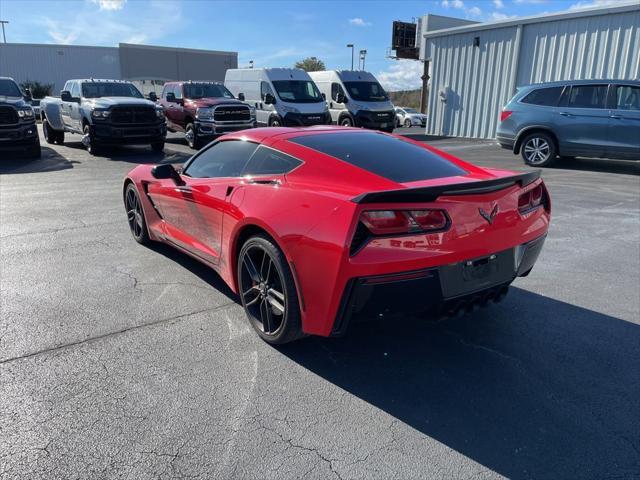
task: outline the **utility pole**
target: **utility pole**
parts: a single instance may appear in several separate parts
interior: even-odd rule
[[[8,21],[0,20],[0,24],[2,24],[2,28],[3,40],[5,44],[7,43],[6,39],[5,28],[5,24],[7,24],[10,22]]]
[[[362,65],[361,70],[364,70],[365,68],[365,59],[367,52],[367,50],[360,50],[360,60],[362,61]]]
[[[351,71],[353,71],[354,65],[354,44],[347,44],[346,46],[347,48],[351,48]]]

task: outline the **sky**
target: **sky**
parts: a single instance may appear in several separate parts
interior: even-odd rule
[[[367,49],[365,69],[376,75],[385,88],[392,91],[420,87],[421,62],[387,59],[391,38],[391,27],[394,20],[409,21],[428,13],[482,21],[498,21],[517,16],[527,16],[606,4],[614,4],[625,0],[353,0],[309,0],[269,1],[237,0],[233,1],[207,0],[0,0],[0,19],[11,22],[6,26],[6,41],[14,43],[51,43],[85,45],[117,46],[119,42],[239,52],[239,66],[244,67],[252,59],[256,67],[291,67],[296,61],[313,55],[324,61],[328,69],[349,69],[351,65],[351,50],[345,46],[352,42],[357,50]]]

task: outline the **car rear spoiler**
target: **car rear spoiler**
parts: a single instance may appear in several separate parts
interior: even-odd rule
[[[536,181],[540,176],[540,170],[484,181],[467,182],[463,183],[413,188],[408,188],[400,190],[393,190],[364,193],[353,198],[352,201],[359,204],[368,203],[403,203],[426,202],[434,201],[441,196],[482,194],[501,190],[509,187],[517,183],[522,187],[530,184]]]

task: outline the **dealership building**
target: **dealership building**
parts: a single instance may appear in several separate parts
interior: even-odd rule
[[[622,79],[640,79],[640,1],[609,6],[486,23],[477,23],[441,29],[425,28],[430,16],[423,17],[419,23],[417,44],[419,61],[428,62],[430,85],[426,111],[428,115],[427,134],[494,139],[500,111],[521,85],[560,80],[613,78]]]
[[[57,94],[63,87],[66,80],[76,78],[99,78],[131,80],[139,86],[144,93],[149,93],[166,81],[175,80],[202,80],[223,81],[227,69],[238,67],[238,52],[215,51],[128,44],[120,43],[118,47],[105,47],[68,45],[0,43],[0,75],[12,77],[19,83],[28,80],[53,85],[53,93]]]

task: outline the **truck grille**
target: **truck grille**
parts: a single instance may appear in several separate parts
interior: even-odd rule
[[[394,112],[388,111],[386,112],[371,112],[371,117],[372,117],[374,121],[383,122],[392,122],[394,119]]]
[[[156,120],[156,114],[154,108],[146,107],[117,107],[112,109],[111,114],[111,121],[115,124],[137,124],[154,123]]]
[[[250,110],[248,106],[244,105],[235,105],[231,106],[220,106],[215,108],[214,113],[214,121],[248,121],[251,119]]]
[[[18,123],[18,118],[17,111],[12,107],[3,106],[5,107],[0,107],[0,125],[9,125]]]

